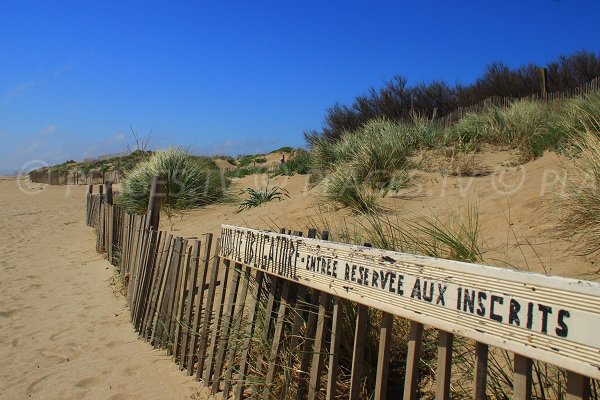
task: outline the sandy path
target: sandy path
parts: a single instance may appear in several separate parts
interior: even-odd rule
[[[163,352],[155,351],[147,344],[137,339],[128,318],[123,299],[115,295],[109,283],[113,275],[113,268],[94,250],[94,239],[91,229],[84,226],[84,187],[47,187],[42,190],[36,189],[27,194],[19,190],[15,180],[0,179],[0,399],[38,398],[43,399],[189,399],[197,387],[193,381],[177,370],[176,366]]]

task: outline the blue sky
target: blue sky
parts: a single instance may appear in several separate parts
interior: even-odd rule
[[[338,101],[344,103],[397,74],[405,75],[411,84],[437,79],[468,84],[480,75],[485,65],[498,60],[514,66],[530,62],[542,64],[581,49],[600,51],[599,1],[595,0],[479,1],[447,2],[267,0],[221,1],[5,1],[0,2],[0,172],[16,170],[33,159],[51,163],[122,151],[132,142],[131,126],[143,137],[152,131],[151,147],[160,148],[173,144],[191,148],[194,153],[250,153],[269,150],[286,145],[303,146],[303,131],[320,128],[326,108]]]

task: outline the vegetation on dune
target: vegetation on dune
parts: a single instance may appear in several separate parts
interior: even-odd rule
[[[336,142],[347,132],[356,130],[369,121],[375,118],[385,118],[397,121],[410,121],[415,110],[419,113],[432,118],[446,115],[459,107],[469,106],[492,96],[515,97],[524,97],[540,91],[539,66],[531,64],[512,69],[500,62],[487,66],[482,76],[470,85],[457,84],[453,86],[441,81],[411,86],[407,86],[407,79],[401,76],[396,76],[379,88],[370,88],[366,94],[357,96],[350,105],[335,104],[326,111],[322,130],[305,132],[306,141],[312,145],[321,138]],[[561,56],[557,60],[546,65],[548,72],[548,88],[550,92],[566,91],[600,76],[600,57],[594,52],[581,51],[568,56]]]
[[[344,207],[348,207],[357,212],[371,212],[380,208],[377,204],[377,198],[389,190],[398,190],[407,185],[410,165],[410,157],[420,143],[409,124],[394,122],[383,119],[375,119],[366,124],[359,130],[347,133],[339,142],[331,142],[325,139],[315,142],[312,153],[312,162],[316,179],[323,178],[322,182],[324,197],[327,201]]]
[[[250,188],[246,188],[242,190],[241,194],[247,194],[249,197],[242,201],[238,209],[238,212],[259,206],[265,203],[275,200],[281,201],[285,197],[290,197],[288,191],[284,188],[277,186],[269,187],[269,182],[268,179],[264,186],[260,186],[256,189]]]
[[[170,215],[174,212],[199,207],[216,202],[224,198],[228,181],[222,176],[212,160],[206,157],[193,157],[185,150],[178,148],[169,148],[168,150],[156,152],[147,160],[139,164],[132,170],[128,172],[122,183],[122,187],[116,202],[130,212],[139,213],[144,212],[147,206],[153,176],[161,176],[164,181],[164,195],[162,199],[162,208]]]
[[[566,136],[561,134],[554,128],[553,119],[553,114],[546,105],[539,102],[521,100],[513,103],[508,108],[492,107],[481,113],[469,113],[448,130],[449,141],[453,143],[488,143],[508,148],[517,149],[520,153],[523,161],[528,161],[542,155],[546,149],[557,149]]]
[[[575,238],[576,247],[582,252],[588,254],[600,254],[600,114],[595,113],[594,106],[600,108],[600,94],[595,94],[596,102],[577,100],[571,103],[564,116],[563,124],[568,124],[572,127],[571,136],[576,155],[575,162],[575,168],[571,175],[566,176],[564,184],[564,193],[555,200],[560,212],[559,218],[560,222],[555,229],[561,237],[571,239]]]

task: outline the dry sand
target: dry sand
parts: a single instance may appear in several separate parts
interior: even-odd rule
[[[84,225],[84,187],[47,187],[40,191],[41,184],[26,193],[19,190],[14,179],[0,178],[0,353],[0,399],[187,399],[194,393],[198,385],[179,371],[170,358],[138,339],[132,328],[123,298],[115,294],[110,284],[115,271],[102,255],[96,254],[93,230]]]

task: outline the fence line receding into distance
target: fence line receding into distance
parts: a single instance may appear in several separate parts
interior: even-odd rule
[[[282,230],[278,233],[223,225],[220,237],[184,238],[158,229],[158,219],[151,224],[145,215],[132,215],[110,202],[112,193],[93,194],[91,186],[87,196],[86,223],[97,230],[97,250],[105,252],[125,282],[132,323],[139,335],[156,347],[165,348],[180,368],[214,392],[224,392],[223,398],[333,399],[386,398],[418,399],[421,391],[419,375],[424,329],[438,330],[436,378],[432,388],[437,399],[450,399],[454,342],[459,338],[471,341],[475,354],[472,389],[473,399],[487,399],[488,354],[498,348],[513,353],[512,395],[516,399],[531,399],[533,360],[541,361],[567,369],[567,399],[589,399],[591,379],[600,379],[600,338],[594,328],[600,326],[600,287],[599,283],[553,277],[330,242],[327,233],[310,229],[307,234]],[[390,394],[388,387],[393,322],[399,318],[407,320],[409,326],[403,394]],[[376,377],[371,393],[364,393],[363,361],[370,313],[380,313]],[[340,365],[341,344],[346,335],[353,335],[352,365]],[[350,332],[341,330],[345,310],[355,310],[355,329]],[[346,393],[336,383],[342,373],[350,376]]]

